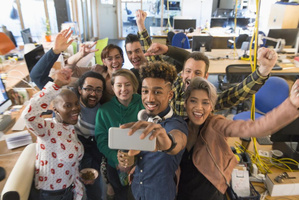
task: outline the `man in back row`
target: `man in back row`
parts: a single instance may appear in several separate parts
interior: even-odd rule
[[[136,13],[136,20],[138,27],[138,34],[140,41],[131,38],[136,38],[136,35],[127,35],[125,46],[128,57],[135,69],[139,69],[141,65],[145,63],[147,57],[148,61],[161,60],[162,57],[158,57],[157,55],[165,55],[171,57],[177,61],[177,63],[184,63],[182,73],[174,82],[174,88],[175,92],[171,102],[171,106],[178,115],[186,117],[186,114],[184,106],[184,92],[190,81],[193,77],[198,76],[208,79],[209,60],[204,54],[197,52],[191,53],[183,49],[171,46],[156,43],[152,43],[144,24],[146,13],[139,9]],[[258,56],[260,64],[259,68],[251,74],[239,84],[229,89],[224,91],[218,96],[218,100],[215,109],[219,110],[235,106],[249,98],[258,91],[269,77],[271,71],[275,64],[275,59],[268,59],[268,55],[272,57],[277,56],[273,50],[263,48],[259,50]],[[176,66],[178,72],[181,70],[180,66]]]

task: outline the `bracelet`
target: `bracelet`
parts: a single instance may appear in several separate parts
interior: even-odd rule
[[[168,136],[171,141],[171,145],[169,149],[165,150],[162,150],[162,152],[166,152],[166,153],[170,152],[175,148],[177,144],[174,137],[171,133],[167,133]]]

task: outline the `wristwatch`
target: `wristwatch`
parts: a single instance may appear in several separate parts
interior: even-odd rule
[[[166,152],[166,153],[170,152],[175,148],[177,144],[175,140],[175,138],[171,133],[167,133],[168,136],[171,141],[171,145],[169,149],[165,150],[162,150],[162,152]]]

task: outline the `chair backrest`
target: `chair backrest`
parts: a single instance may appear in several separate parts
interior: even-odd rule
[[[251,65],[249,64],[231,64],[233,65],[228,65],[226,68],[226,77],[228,85],[228,89],[229,88],[242,81],[250,74],[252,73],[251,69]]]
[[[169,31],[167,34],[167,36],[169,44],[173,44],[172,43],[173,36],[176,34],[172,31]]]
[[[11,40],[5,33],[1,32],[0,33],[0,55],[4,55],[8,53],[13,49],[15,49],[16,46],[14,44]]]
[[[29,195],[32,183],[34,176],[35,169],[36,151],[36,143],[32,143],[27,146],[26,147],[21,154],[18,159],[7,180],[1,193],[1,200],[27,200]]]
[[[95,48],[99,50],[95,52],[96,64],[103,65],[103,63],[101,57],[102,50],[108,45],[108,37],[103,39],[98,40]]]
[[[179,33],[177,33],[173,36],[172,41],[172,46],[174,46],[186,49],[190,49],[190,45],[189,40],[185,33],[181,32]]]
[[[236,42],[236,48],[239,49],[241,48],[243,42],[246,41],[247,41],[248,37],[248,34],[241,34],[237,37]]]
[[[285,79],[278,77],[270,77],[266,82],[259,90],[256,94],[256,100],[255,98],[256,106],[255,104],[256,109],[263,113],[266,113],[270,111],[274,108],[281,104],[289,95],[289,86]]]

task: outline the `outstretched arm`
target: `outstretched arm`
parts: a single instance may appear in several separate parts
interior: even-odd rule
[[[261,48],[258,52],[258,56],[260,67],[255,71],[248,76],[240,83],[235,86],[224,91],[218,96],[217,104],[215,106],[216,111],[234,106],[249,98],[259,90],[264,84],[267,79],[268,79],[269,75],[277,60],[277,56],[276,51],[265,48]]]
[[[68,42],[67,42],[72,33],[72,31],[69,33],[70,28],[60,32],[57,36],[52,49],[51,49],[43,56],[41,58],[36,64],[33,68],[30,73],[30,76],[33,82],[41,89],[46,85],[46,83],[53,80],[49,75],[50,71],[54,64],[57,60],[61,52],[67,49],[67,47],[72,43],[72,39]]]
[[[91,44],[80,44],[79,51],[74,55],[67,59],[66,66],[67,67],[71,69],[73,69],[78,62],[80,60],[87,55],[91,53],[93,53],[99,50],[97,49],[91,49],[96,45],[97,41],[94,42],[94,43],[90,45]]]

